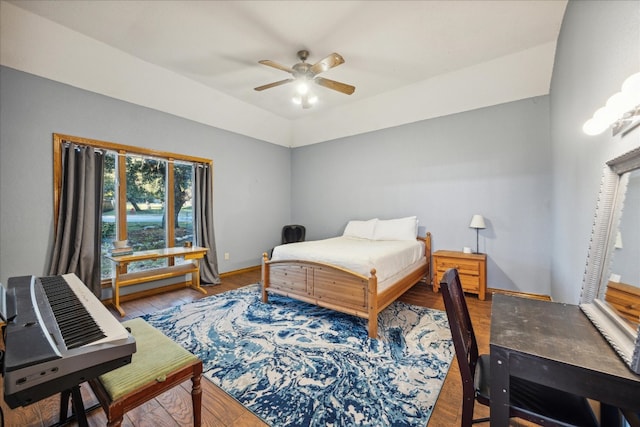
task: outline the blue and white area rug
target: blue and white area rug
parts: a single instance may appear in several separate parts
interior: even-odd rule
[[[259,285],[252,285],[145,316],[147,321],[203,360],[206,377],[272,426],[426,426],[454,355],[453,346],[445,312],[398,302],[393,303],[379,315],[379,340],[368,339],[365,320],[272,294],[268,305],[261,302]]]

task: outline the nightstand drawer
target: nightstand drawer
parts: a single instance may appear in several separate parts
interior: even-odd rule
[[[479,275],[472,275],[460,274],[459,277],[464,291],[469,292],[478,293],[480,286],[480,279]]]
[[[451,268],[456,268],[460,275],[480,275],[480,261],[474,261],[451,258],[442,258],[438,257],[436,267],[439,272],[443,273],[447,270]]]
[[[436,280],[441,280],[443,276],[447,269],[452,268],[457,268],[459,273],[459,277],[463,288],[465,292],[479,293],[481,282],[481,278],[479,272],[479,270],[471,274],[463,274],[459,266],[453,265],[444,269],[438,268],[436,275]]]

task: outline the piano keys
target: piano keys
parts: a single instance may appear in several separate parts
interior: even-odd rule
[[[106,337],[102,331],[81,302],[76,296],[71,287],[66,284],[66,280],[60,276],[40,277],[41,284],[44,290],[67,349],[77,348]]]
[[[7,298],[7,304],[15,304],[15,307],[7,307],[7,311],[16,314],[6,325],[5,343],[4,376],[4,401],[12,408],[28,405],[51,395],[71,388],[90,379],[131,362],[131,356],[135,351],[135,340],[120,323],[73,273],[60,276],[41,277],[27,276],[15,277],[8,280],[7,293],[13,297]]]

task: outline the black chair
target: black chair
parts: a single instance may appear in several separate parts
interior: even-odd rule
[[[473,420],[474,405],[476,400],[483,405],[490,406],[490,359],[488,354],[479,356],[477,343],[457,269],[450,269],[445,272],[440,283],[453,340],[457,359],[462,378],[463,394],[462,427],[470,427],[473,423],[490,421],[488,418]],[[599,426],[590,405],[585,398],[515,377],[510,377],[510,417],[521,418],[540,425],[551,426]]]
[[[282,230],[282,244],[286,244],[290,243],[301,242],[305,240],[306,228],[301,225],[285,225]]]
[[[305,240],[306,228],[301,225],[285,225],[282,229],[281,240],[281,244],[287,244],[292,243],[301,242]],[[269,253],[269,258],[271,258],[273,253],[274,248],[272,248]]]

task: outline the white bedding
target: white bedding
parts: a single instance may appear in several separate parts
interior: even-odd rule
[[[275,247],[271,259],[275,261],[280,260],[299,260],[321,262],[342,267],[368,277],[372,268],[375,268],[379,283],[393,276],[425,258],[425,250],[423,242],[416,240],[412,241],[404,240],[373,240],[343,236],[321,240],[300,242],[282,245]]]

